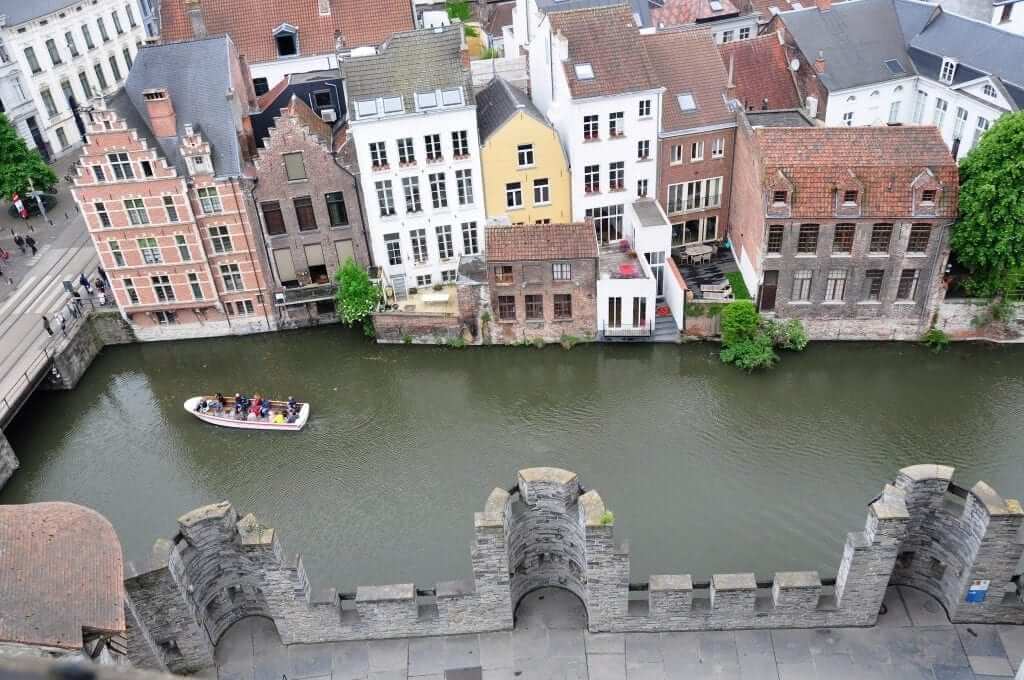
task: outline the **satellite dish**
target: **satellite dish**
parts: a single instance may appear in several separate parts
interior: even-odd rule
[[[794,72],[798,71],[800,67],[800,63],[798,59],[793,59],[789,64],[789,69]]]

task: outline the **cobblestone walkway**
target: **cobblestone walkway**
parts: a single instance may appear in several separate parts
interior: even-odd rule
[[[564,591],[545,588],[522,599],[514,632],[462,636],[282,646],[270,620],[250,618],[229,629],[217,649],[217,676],[222,680],[564,680],[982,680],[1011,677],[1024,655],[1024,626],[950,625],[938,603],[916,590],[891,588],[886,599],[887,610],[875,628],[644,634],[591,634],[584,631],[584,610],[578,599]]]

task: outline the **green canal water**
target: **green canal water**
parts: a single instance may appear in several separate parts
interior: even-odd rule
[[[470,575],[468,550],[473,518],[494,486],[511,487],[518,468],[548,464],[576,470],[586,487],[598,489],[616,517],[616,535],[632,545],[632,581],[645,580],[650,573],[691,573],[702,580],[714,572],[753,571],[765,579],[775,570],[812,569],[834,576],[846,533],[863,527],[866,505],[901,466],[928,461],[955,464],[961,485],[983,477],[1009,498],[1023,495],[1024,348],[958,347],[938,356],[911,344],[812,345],[803,355],[787,355],[776,370],[751,376],[719,364],[713,345],[580,346],[575,349],[380,347],[337,327],[260,336],[107,348],[73,392],[38,394],[6,433],[23,465],[0,494],[0,504],[65,499],[94,507],[114,522],[130,560],[144,560],[156,538],[173,535],[176,517],[198,505],[226,499],[278,530],[287,550],[303,552],[315,585],[350,590],[357,585],[415,581],[421,585]],[[259,391],[311,401],[314,415],[301,434],[239,432],[209,426],[183,411],[182,402],[193,393]]]

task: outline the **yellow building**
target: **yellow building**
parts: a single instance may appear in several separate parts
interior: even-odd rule
[[[571,196],[569,167],[557,133],[535,107],[528,96],[502,79],[497,77],[476,95],[476,99],[486,213],[489,219],[506,216],[513,224],[566,223],[571,221]]]

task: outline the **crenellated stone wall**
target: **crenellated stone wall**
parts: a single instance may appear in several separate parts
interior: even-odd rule
[[[1022,552],[1019,536],[1024,516],[1018,501],[1004,500],[983,481],[968,490],[951,484],[953,468],[935,465],[908,466],[868,506],[864,529],[848,534],[834,581],[823,582],[817,571],[777,572],[769,583],[758,581],[753,573],[713,574],[709,583],[697,583],[690,574],[658,574],[645,583],[631,585],[629,549],[616,543],[612,518],[598,492],[585,489],[575,473],[555,468],[522,469],[512,490],[494,489],[474,521],[471,580],[438,583],[433,589],[419,589],[412,583],[359,587],[354,594],[313,591],[300,556],[288,559],[274,530],[260,525],[252,515],[241,518],[228,502],[205,506],[183,516],[165,558],[155,568],[126,580],[132,662],[190,673],[212,664],[212,650],[226,629],[243,617],[257,615],[273,619],[284,644],[469,633],[511,629],[516,605],[525,594],[539,587],[558,586],[575,593],[586,607],[589,630],[614,632],[762,628],[798,628],[873,625],[890,583],[917,587],[940,599],[953,621],[1024,624],[1024,607],[1015,571]],[[981,580],[990,584],[981,601],[967,593]]]

